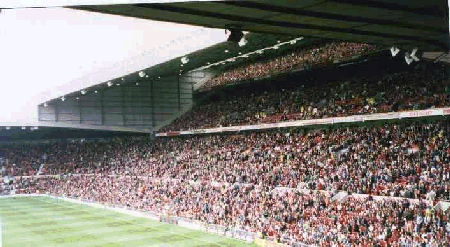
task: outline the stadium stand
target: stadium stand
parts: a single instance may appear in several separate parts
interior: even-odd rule
[[[428,242],[439,244],[448,243],[450,234],[449,211],[444,211],[438,202],[450,200],[450,167],[449,120],[445,119],[430,123],[422,122],[406,122],[363,126],[314,129],[290,129],[222,135],[209,135],[173,138],[158,138],[150,149],[144,140],[133,138],[116,140],[104,143],[76,143],[61,147],[58,151],[59,166],[68,167],[60,176],[41,178],[30,184],[24,192],[41,191],[156,212],[169,211],[178,216],[255,232],[260,232],[268,238],[295,245],[294,242],[309,244],[355,244],[389,246]],[[94,170],[84,169],[90,165],[80,159],[87,156],[98,157],[105,155],[105,150],[115,150],[106,154],[110,159]],[[338,192],[347,192],[347,196],[337,199]],[[94,173],[81,175],[85,170]],[[149,156],[141,156],[142,152]]]
[[[151,82],[144,93],[140,89],[127,91],[123,87],[109,98],[122,97],[121,103],[111,104],[110,112],[121,112],[112,124],[127,126],[124,97],[147,99],[136,104],[145,105],[134,113],[141,113],[152,108],[146,115],[130,114],[133,121],[166,133],[156,138],[148,136],[124,136],[103,140],[58,141],[21,147],[0,149],[2,182],[0,194],[41,193],[82,202],[89,201],[151,213],[160,217],[160,221],[176,225],[179,219],[222,227],[223,231],[248,232],[248,236],[260,235],[262,239],[255,240],[256,246],[375,246],[379,247],[396,246],[450,246],[450,116],[450,97],[450,67],[439,62],[448,56],[448,1],[352,1],[273,1],[220,1],[88,6],[71,6],[75,9],[216,28],[289,35],[309,39],[311,46],[276,57],[239,65],[210,78],[215,69],[220,70],[231,64],[217,61],[235,61],[223,52],[232,56],[250,51],[250,46],[260,50],[265,42],[250,42],[245,49],[239,44],[224,43],[203,51],[203,56],[190,56],[191,62],[186,65],[178,58],[169,63],[127,77],[127,83],[136,88],[141,73]],[[181,134],[179,130],[186,130],[287,122],[354,115],[354,122],[303,126],[260,130],[230,129],[218,134],[206,134],[202,130]],[[381,113],[395,113],[438,108],[440,112],[429,117],[426,112],[411,119],[382,120],[375,118],[368,122],[355,116]],[[206,81],[200,88],[195,107],[160,130],[162,125],[190,107],[194,87]],[[395,45],[400,53],[395,59],[379,47],[352,41],[375,43],[387,48]],[[101,95],[100,114],[92,114],[103,125],[105,120],[104,107],[108,108]],[[436,51],[435,63],[424,62],[421,52]],[[80,117],[69,120],[82,123],[82,102],[74,106]],[[54,111],[58,122],[58,109],[40,105],[49,116]],[[85,237],[89,240],[96,240],[92,235],[75,236],[76,232],[67,241]],[[177,83],[167,84],[166,73],[176,78]],[[201,72],[200,65],[211,69],[208,74],[184,72]],[[396,66],[405,57],[412,66]],[[347,40],[320,43],[319,38]],[[39,233],[49,234],[62,231],[51,230]],[[180,76],[185,76],[186,84],[180,83]],[[416,55],[423,61],[414,61],[411,57]],[[110,80],[103,87],[114,86]],[[183,93],[187,104],[182,107]],[[155,95],[162,96],[154,102]]]
[[[443,64],[432,64],[426,63],[416,68],[400,71],[393,71],[388,68],[381,70],[369,70],[365,67],[355,76],[339,80],[334,79],[344,77],[325,70],[317,72],[311,77],[303,77],[295,78],[283,88],[264,88],[256,86],[250,90],[240,90],[241,88],[223,93],[218,92],[216,97],[199,103],[184,115],[178,118],[171,124],[165,127],[161,131],[173,131],[241,125],[321,118],[388,112],[425,109],[449,105],[450,82],[449,67]]]
[[[265,240],[295,246],[415,246],[427,244],[431,246],[445,246],[450,240],[450,124],[448,116],[434,118],[422,118],[392,122],[378,122],[277,129],[236,133],[153,138],[149,136],[123,136],[100,141],[51,142],[18,149],[2,149],[2,175],[12,179],[1,188],[0,194],[11,190],[17,193],[46,193],[114,205],[166,215],[220,226],[226,230],[235,229],[262,235]],[[201,103],[166,129],[198,128],[284,121],[433,108],[449,105],[450,82],[447,67],[439,63],[434,64],[422,63],[412,68],[399,70],[381,66],[372,70],[361,70],[343,77],[328,70],[310,71],[316,75],[304,74],[300,83],[288,83],[271,88],[275,81],[265,88],[262,83],[236,94],[229,95],[224,91],[212,91],[213,99]],[[356,67],[332,68],[345,75]],[[171,218],[162,221],[177,222]]]
[[[300,50],[294,51],[287,55],[274,58],[267,61],[244,65],[244,66],[227,71],[206,82],[200,89],[202,91],[210,90],[215,87],[227,85],[237,84],[243,81],[268,76],[279,73],[296,69],[323,66],[339,61],[344,61],[349,60],[357,56],[364,55],[377,50],[377,47],[372,45],[359,43],[337,42],[324,42],[321,44],[315,44],[304,48]]]

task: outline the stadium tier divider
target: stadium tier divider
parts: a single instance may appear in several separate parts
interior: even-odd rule
[[[300,127],[304,126],[325,125],[348,123],[354,123],[370,121],[389,120],[412,118],[418,118],[438,116],[445,116],[450,115],[450,107],[445,108],[435,108],[423,110],[418,110],[398,112],[379,113],[363,115],[355,115],[343,117],[333,117],[327,118],[292,121],[273,123],[269,123],[253,125],[234,126],[226,127],[221,127],[205,129],[200,129],[185,131],[173,131],[161,133],[158,133],[154,136],[159,137],[174,136],[185,135],[204,134],[228,132],[236,132],[250,130],[258,130],[278,128]]]

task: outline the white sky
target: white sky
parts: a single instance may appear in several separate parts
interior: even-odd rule
[[[26,9],[4,10],[0,13],[0,66],[2,85],[0,93],[0,125],[24,125],[37,121],[37,105],[47,100],[142,69],[226,40],[224,30],[209,29],[177,24],[152,21],[59,8],[48,8],[46,9]]]

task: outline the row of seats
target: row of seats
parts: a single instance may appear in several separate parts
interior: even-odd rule
[[[373,52],[378,49],[376,46],[360,43],[338,42],[325,42],[327,43],[316,44],[302,48],[289,54],[282,56],[273,58],[266,61],[249,64],[224,72],[203,84],[200,89],[202,91],[210,90],[213,88],[220,86],[236,84],[255,78],[263,77],[269,75],[301,68],[323,66],[334,62],[335,61],[343,61],[351,59],[356,56],[364,55]]]

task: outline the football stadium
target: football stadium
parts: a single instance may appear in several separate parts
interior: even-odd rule
[[[449,2],[445,0],[413,1],[394,0],[213,1],[83,1],[65,1],[15,1],[0,4],[0,47],[19,32],[9,31],[25,25],[30,30],[52,25],[52,19],[61,18],[66,35],[61,31],[49,37],[70,40],[80,29],[92,29],[94,34],[63,47],[72,54],[54,64],[43,55],[37,58],[35,66],[51,67],[53,73],[75,67],[74,72],[52,86],[38,78],[32,83],[20,85],[19,78],[34,75],[25,68],[8,84],[6,77],[16,60],[0,61],[4,70],[0,131],[0,246],[262,246],[297,247],[312,246],[331,247],[358,246],[439,247],[450,246],[450,81]],[[86,73],[83,66],[73,66],[76,55],[95,54],[103,46],[112,48],[102,55],[105,59]],[[12,38],[11,47],[0,52],[7,57],[7,49],[40,42],[37,35],[35,40]],[[31,106],[32,114],[11,103],[15,98]],[[122,55],[117,63],[106,63],[112,53]],[[50,45],[48,49],[60,53],[60,47]],[[143,34],[150,43],[143,49]],[[33,118],[16,118],[20,112]],[[33,17],[30,13],[41,13],[43,17]],[[23,91],[15,94],[14,84]],[[107,26],[97,23],[112,20]],[[102,37],[111,42],[96,42]],[[26,54],[32,62],[36,55]],[[139,60],[129,59],[138,53]],[[16,59],[26,66],[27,60]]]

